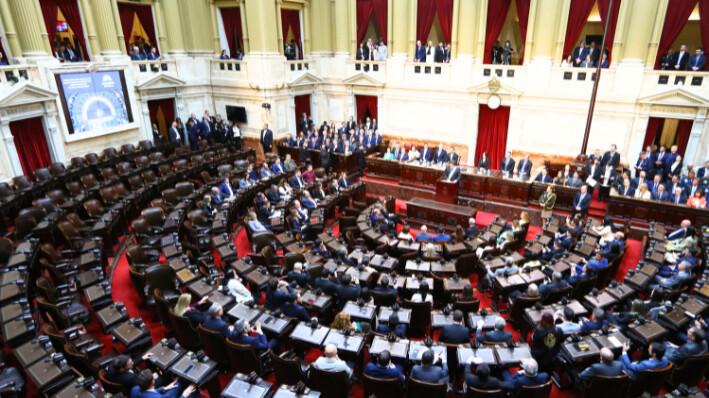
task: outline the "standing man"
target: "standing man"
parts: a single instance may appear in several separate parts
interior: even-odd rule
[[[573,66],[576,67],[580,67],[582,62],[585,61],[586,57],[589,55],[589,51],[587,47],[585,45],[585,41],[581,41],[580,45],[576,48],[574,49],[572,59],[573,57]]]
[[[610,150],[603,155],[601,163],[602,167],[611,162],[612,167],[616,170],[619,165],[620,159],[620,155],[617,151],[617,148],[615,144],[612,144]]]
[[[417,40],[416,45],[415,53],[414,62],[425,62],[425,58],[426,54],[425,48],[422,44],[420,40]]]
[[[509,176],[510,174],[511,176],[514,171],[515,163],[514,159],[511,158],[511,153],[509,150],[501,161],[500,166],[500,171],[507,174]]]
[[[379,45],[377,48],[377,53],[378,61],[386,61],[388,54],[388,49],[383,39],[384,38],[379,37]]]
[[[588,211],[590,205],[591,199],[591,195],[587,191],[587,185],[582,185],[579,192],[576,195],[573,200],[573,206],[574,208],[572,212],[572,218],[575,214],[580,213],[585,217]]]
[[[264,154],[271,153],[272,149],[273,141],[273,132],[268,128],[268,124],[265,123],[261,132],[260,139],[260,143],[263,149]]]
[[[706,58],[703,52],[703,48],[696,48],[695,55],[690,58],[689,63],[689,67],[691,71],[703,71],[706,64]]]
[[[687,65],[689,58],[689,56],[686,50],[686,45],[682,44],[679,51],[673,55],[672,61],[672,65],[675,70],[686,70]]]
[[[177,122],[173,121],[168,133],[170,143],[175,143],[179,142],[180,138],[179,131],[178,133],[177,126]]]

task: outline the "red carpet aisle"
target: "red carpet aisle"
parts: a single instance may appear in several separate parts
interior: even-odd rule
[[[129,313],[133,317],[141,316],[151,332],[154,343],[163,338],[166,330],[159,322],[152,312],[140,306],[140,298],[134,289],[128,273],[128,265],[125,255],[122,255],[116,266],[112,285],[114,300],[124,302]],[[615,279],[622,279],[628,269],[634,268],[641,257],[642,242],[630,240],[628,244],[628,249]],[[250,248],[245,231],[242,227],[236,235],[234,242],[240,257],[246,255],[250,250]],[[495,215],[490,213],[478,212],[476,219],[478,226],[482,227],[486,226],[494,219]],[[571,390],[560,391],[554,386],[551,394],[551,398],[570,398],[574,396]],[[322,355],[321,351],[312,348],[306,355],[306,361],[312,362]],[[363,398],[362,385],[358,383],[352,387],[352,398]],[[481,299],[481,308],[489,308],[491,301],[487,294],[475,293]],[[221,388],[225,388],[229,380],[233,377],[232,373],[220,375]],[[527,239],[533,239],[541,230],[536,226],[530,226]],[[405,212],[405,202],[397,200],[397,212]],[[519,339],[519,333],[509,324],[505,330],[512,332],[515,339]],[[111,344],[110,337],[106,337],[103,341],[108,350]],[[265,379],[270,382],[275,382],[275,376],[271,373]],[[471,275],[471,281],[475,287],[477,280],[477,275]],[[332,231],[338,236],[339,229],[336,224]],[[450,393],[449,397],[460,397],[459,395]],[[93,324],[95,328],[99,327],[96,319]],[[100,336],[101,332],[96,329],[95,333]],[[418,233],[419,231],[412,229],[412,233]],[[437,338],[436,332],[433,339]],[[368,358],[366,352],[364,358]]]

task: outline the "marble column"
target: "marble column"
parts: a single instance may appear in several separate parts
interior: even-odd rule
[[[10,11],[10,7],[7,0],[0,0],[0,16],[3,25],[6,38],[11,56],[20,56],[22,53],[22,49],[17,34],[15,24]]]
[[[415,6],[406,1],[393,1],[393,8],[388,12],[396,17],[392,17],[393,27],[392,32],[393,34],[392,47],[389,47],[390,55],[394,57],[406,57],[408,53],[407,42],[407,38],[409,34],[409,25],[412,19],[412,14],[411,9],[414,9],[413,14],[413,19],[415,22]]]
[[[169,47],[169,54],[174,55],[185,55],[185,45],[183,37],[182,23],[165,23],[165,30]],[[162,0],[160,5],[161,5],[163,17],[165,21],[181,21],[182,19],[179,6],[178,5],[178,0]]]
[[[170,50],[170,46],[168,40],[164,15],[163,14],[162,0],[155,0],[152,9],[154,13],[154,18],[156,22],[157,38],[159,45],[159,49],[161,54],[167,54]]]
[[[272,0],[245,0],[246,8],[246,17],[247,21],[251,21],[248,25],[248,31],[250,47],[250,52],[265,53],[280,53],[283,49],[279,49],[278,32],[281,32],[280,23],[280,14],[277,20],[276,5]]]
[[[551,64],[555,50],[555,43],[557,39],[559,30],[558,26],[565,23],[568,18],[568,7],[564,11],[565,0],[545,0],[543,1],[533,1],[531,5],[535,8],[530,10],[530,17],[533,13],[535,19],[528,21],[528,26],[532,26],[531,35],[528,29],[526,42],[530,44],[524,53],[531,52],[531,62],[545,62]]]
[[[112,4],[110,4],[116,0],[93,0],[91,3],[93,13],[92,14],[97,23],[96,24],[98,37],[102,55],[120,55],[124,52],[121,51],[122,42],[119,42],[117,38],[117,29],[113,17]]]
[[[345,0],[335,1],[335,55],[339,57],[349,57],[349,21],[349,6],[348,1]]]
[[[51,55],[51,48],[44,24],[44,20],[40,10],[39,13],[39,0],[8,0],[12,17],[14,21],[21,49],[21,55],[26,58],[39,57],[46,57]]]
[[[84,26],[90,52],[94,56],[101,54],[101,48],[96,28],[95,21],[97,19],[92,6],[88,0],[80,0],[79,6],[80,8],[80,12]]]
[[[621,4],[621,12],[628,13],[628,17],[624,16],[623,20],[627,20],[627,24],[625,27],[623,41],[624,43],[623,50],[618,58],[621,64],[635,64],[639,65],[645,62],[648,55],[648,49],[655,27],[656,14],[660,12],[659,7],[660,0],[624,0]],[[659,26],[660,33],[663,26]]]
[[[452,50],[457,57],[473,58],[475,44],[475,24],[470,22],[475,20],[478,9],[478,2],[475,0],[459,0],[456,2],[458,5],[458,17],[454,21],[455,25],[457,25],[457,44],[453,46]]]
[[[696,170],[704,165],[706,159],[703,159],[705,153],[699,153],[700,143],[700,139],[705,126],[707,110],[706,108],[699,108],[696,115],[691,129],[689,138],[683,159],[684,166],[688,163],[693,163]]]

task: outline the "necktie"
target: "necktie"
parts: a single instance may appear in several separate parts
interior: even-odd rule
[[[678,58],[677,64],[675,65],[680,65],[683,54],[683,52],[680,52]]]
[[[675,203],[678,204],[679,204],[679,202],[680,196],[676,196],[676,198]]]

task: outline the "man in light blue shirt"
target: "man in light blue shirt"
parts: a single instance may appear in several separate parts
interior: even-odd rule
[[[378,61],[386,61],[388,54],[388,49],[382,37],[379,40],[379,46],[377,46],[377,51]]]
[[[563,315],[564,320],[565,321],[557,326],[562,329],[563,333],[568,335],[569,334],[578,333],[582,327],[579,323],[573,322],[574,315],[574,311],[569,307],[564,307],[563,311],[560,311],[561,315]]]
[[[337,352],[337,347],[333,344],[328,344],[325,348],[324,352],[325,356],[318,358],[313,364],[314,367],[321,370],[337,372],[339,371],[343,371],[347,372],[348,376],[352,376],[352,369],[342,360],[338,357]]]

